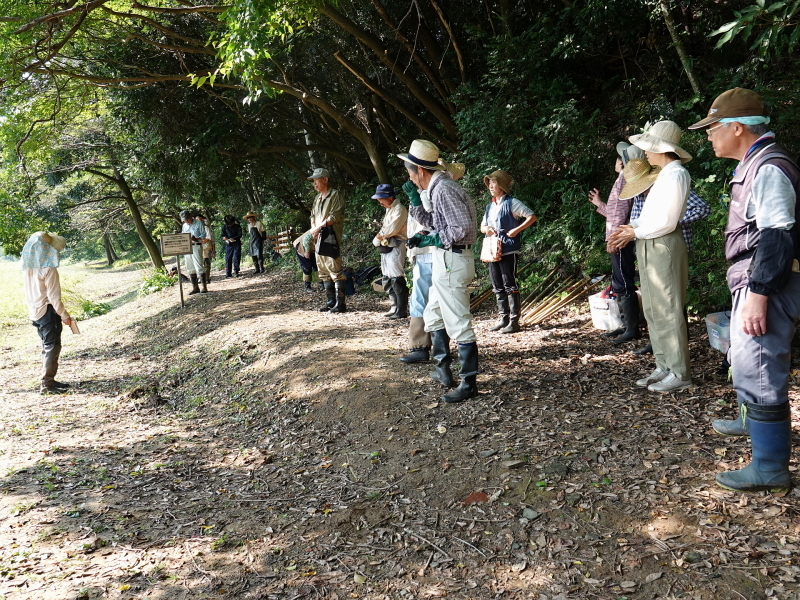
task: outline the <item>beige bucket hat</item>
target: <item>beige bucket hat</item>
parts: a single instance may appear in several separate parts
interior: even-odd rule
[[[506,172],[502,170],[497,170],[484,177],[483,181],[487,188],[489,187],[489,182],[492,180],[496,181],[497,183],[503,191],[509,194],[514,183],[510,175]]]
[[[643,133],[638,135],[631,136],[629,139],[632,144],[643,150],[655,153],[660,153],[673,152],[679,156],[683,164],[687,163],[692,159],[692,155],[678,145],[682,135],[682,130],[675,122],[666,120],[656,123]]]
[[[631,159],[625,166],[622,173],[626,183],[620,192],[619,197],[622,200],[629,199],[637,196],[652,187],[661,171],[660,167],[650,165],[646,159]]]

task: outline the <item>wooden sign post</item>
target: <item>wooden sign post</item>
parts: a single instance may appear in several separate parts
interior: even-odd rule
[[[181,307],[185,308],[184,296],[183,294],[180,261],[180,255],[192,254],[191,233],[180,233],[178,234],[162,234],[160,237],[161,253],[163,257],[172,256],[176,256],[177,272],[178,278]]]

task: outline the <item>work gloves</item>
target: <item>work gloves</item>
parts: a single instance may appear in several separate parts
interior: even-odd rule
[[[422,202],[418,191],[415,184],[409,180],[403,184],[402,189],[409,196],[411,206],[421,206]]]
[[[444,248],[438,232],[430,233],[424,231],[416,234],[407,240],[406,244],[409,249],[419,247],[436,246],[434,247]]]

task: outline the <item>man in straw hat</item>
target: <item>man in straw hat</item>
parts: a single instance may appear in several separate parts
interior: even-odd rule
[[[688,252],[679,223],[684,213],[691,186],[691,178],[682,164],[691,160],[691,155],[679,146],[682,133],[680,127],[672,121],[662,121],[653,125],[641,135],[631,136],[630,141],[644,151],[650,165],[661,168],[659,173],[647,172],[638,177],[625,173],[626,183],[619,196],[626,198],[642,192],[628,187],[651,186],[649,179],[655,179],[639,219],[619,228],[609,239],[613,247],[622,248],[636,238],[636,254],[639,259],[643,306],[657,367],[649,376],[638,380],[635,384],[659,392],[672,392],[692,385],[687,326],[684,309],[688,279]]]
[[[622,140],[616,145],[617,157],[614,170],[619,174],[610,191],[607,203],[601,201],[599,189],[593,188],[589,194],[589,201],[596,206],[598,212],[606,218],[606,232],[605,237],[612,267],[612,277],[611,288],[614,293],[624,320],[624,327],[605,333],[606,337],[612,337],[612,343],[621,343],[641,337],[639,326],[639,304],[635,279],[635,247],[631,243],[620,249],[616,249],[608,240],[612,233],[620,226],[629,223],[633,198],[622,199],[619,194],[626,182],[622,169],[633,159],[644,159],[644,151]]]
[[[314,188],[317,192],[311,211],[311,231],[316,240],[324,227],[332,227],[338,243],[342,244],[342,238],[344,218],[344,199],[337,190],[329,187],[329,172],[324,168],[315,168],[313,173],[306,179],[313,182]],[[317,254],[318,279],[323,282],[326,293],[326,304],[319,308],[320,312],[329,311],[335,313],[346,312],[346,297],[345,293],[346,277],[343,271],[343,265],[341,256],[334,258]]]
[[[483,178],[492,197],[486,208],[481,224],[481,230],[484,234],[498,236],[502,245],[502,258],[498,261],[488,263],[490,277],[501,320],[489,330],[506,334],[520,332],[519,322],[521,309],[520,296],[516,278],[516,271],[521,241],[520,233],[535,223],[537,217],[526,205],[509,193],[514,183],[511,176],[503,170],[497,170]]]
[[[425,331],[424,318],[424,312],[428,302],[430,289],[432,284],[433,246],[417,246],[408,250],[408,256],[412,266],[412,290],[409,311],[410,315],[409,326],[409,352],[400,358],[401,362],[408,363],[428,362],[430,357],[431,341],[430,333]],[[427,189],[419,191],[411,181],[407,181],[403,187],[409,198],[417,198],[428,213],[433,210]],[[461,163],[448,163],[440,158],[438,163],[445,168],[444,174],[456,182],[465,174],[465,166]],[[409,214],[407,225],[407,235],[411,237],[426,228]]]
[[[63,325],[72,325],[72,319],[62,303],[59,275],[57,269],[60,262],[60,254],[65,248],[66,242],[63,237],[43,232],[36,232],[28,239],[21,252],[21,267],[23,272],[25,296],[31,320],[42,342],[42,372],[40,390],[41,394],[63,393],[70,385],[55,380],[61,348],[61,337]]]
[[[724,435],[750,436],[752,451],[751,463],[742,469],[717,474],[716,481],[721,487],[737,491],[788,490],[792,484],[789,468],[791,449],[791,422],[788,391],[792,339],[800,311],[800,232],[795,218],[800,179],[799,166],[776,141],[768,126],[770,121],[768,107],[759,94],[751,90],[736,88],[725,92],[715,99],[706,118],[692,125],[689,129],[704,129],[717,157],[739,160],[731,182],[731,199],[725,235],[725,254],[730,263],[727,278],[733,301],[730,358],[739,411],[737,420],[715,420],[712,428]]]
[[[184,256],[185,267],[191,281],[193,288],[189,295],[208,292],[204,273],[204,269],[202,247],[206,240],[206,229],[205,225],[201,220],[196,218],[192,212],[187,210],[183,210],[178,214],[183,223],[182,228],[182,233],[191,233],[192,253]],[[200,277],[202,280],[202,291],[197,282]]]
[[[433,357],[437,365],[431,377],[449,388],[455,385],[450,367],[452,360],[449,344],[452,337],[458,344],[461,382],[458,387],[442,396],[443,402],[458,402],[477,396],[478,350],[473,325],[467,286],[474,276],[475,268],[472,246],[476,240],[476,211],[474,203],[461,186],[445,173],[446,169],[439,161],[439,149],[427,140],[414,140],[408,153],[398,155],[404,162],[411,181],[417,190],[427,190],[432,206],[432,212],[426,211],[418,194],[411,194],[411,215],[428,230],[417,233],[408,240],[408,247],[433,247],[432,285],[424,316],[425,328],[431,335]]]

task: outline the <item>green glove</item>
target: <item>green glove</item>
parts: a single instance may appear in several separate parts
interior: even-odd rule
[[[421,206],[422,202],[416,186],[413,182],[410,180],[403,184],[402,189],[409,196],[411,206]]]
[[[433,246],[442,248],[444,247],[442,243],[438,231],[428,235],[421,235],[418,247],[422,247]]]

